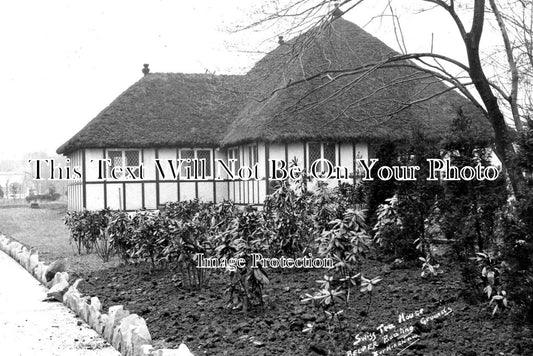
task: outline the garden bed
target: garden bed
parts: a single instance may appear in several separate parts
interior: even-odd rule
[[[240,310],[226,309],[227,296],[223,295],[226,275],[213,275],[207,287],[200,291],[190,291],[182,286],[182,280],[169,269],[152,271],[148,264],[119,266],[84,274],[85,282],[80,285],[81,291],[88,295],[99,295],[104,308],[121,303],[132,312],[146,318],[155,346],[175,348],[184,341],[196,355],[346,355],[346,351],[359,349],[365,342],[354,345],[357,336],[370,335],[379,326],[391,324],[398,328],[409,325],[415,325],[413,333],[421,337],[406,350],[401,352],[407,345],[397,347],[382,355],[456,355],[533,355],[533,342],[530,330],[513,327],[510,317],[504,314],[491,315],[491,310],[485,301],[474,303],[462,291],[461,277],[455,263],[444,263],[444,274],[430,280],[421,278],[419,266],[403,268],[370,259],[362,268],[369,277],[381,276],[383,279],[373,293],[372,306],[368,309],[368,295],[356,292],[341,317],[342,329],[328,333],[326,317],[320,309],[300,301],[305,294],[317,288],[316,280],[323,277],[322,270],[268,270],[271,282],[264,291],[265,311],[252,310],[245,314]],[[399,323],[399,316],[422,310],[414,319]],[[415,321],[432,316],[438,316],[425,325]],[[449,315],[437,315],[444,309],[452,311]],[[309,323],[314,325],[313,330],[304,333]]]

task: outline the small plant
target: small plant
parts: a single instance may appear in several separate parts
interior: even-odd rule
[[[343,325],[339,316],[345,311],[340,307],[348,302],[346,289],[343,288],[343,283],[339,284],[339,281],[334,279],[334,277],[326,274],[322,280],[315,281],[319,284],[320,289],[313,294],[306,293],[301,303],[305,303],[311,301],[323,311],[326,317],[327,323],[327,328],[330,335],[334,332],[337,326],[339,331],[344,329],[345,325]],[[354,285],[361,284],[360,292],[369,295],[367,308],[364,314],[366,319],[372,306],[373,292],[376,286],[381,280],[379,276],[371,279],[367,279],[360,274],[358,274],[348,278]],[[303,332],[310,332],[314,329],[315,325],[311,324],[304,328]]]
[[[371,237],[367,234],[364,222],[364,214],[362,210],[347,209],[342,219],[336,219],[330,222],[330,229],[323,232],[317,240],[320,256],[334,259],[334,265],[326,274],[323,280],[317,280],[320,289],[313,294],[306,294],[302,302],[312,301],[323,310],[328,321],[328,329],[331,333],[337,325],[340,331],[344,328],[339,317],[343,312],[340,306],[349,302],[354,287],[361,286],[360,293],[369,293],[369,304],[367,310],[367,316],[372,302],[372,291],[374,287],[381,279],[377,277],[373,279],[366,279],[361,274],[361,261],[369,248],[368,243]]]
[[[491,304],[494,303],[494,307],[492,312],[492,316],[493,316],[500,310],[504,310],[502,309],[508,308],[508,304],[507,295],[506,291],[502,290],[503,291],[498,291],[497,294],[492,297],[490,302],[489,305],[493,305]]]
[[[344,294],[346,292],[339,287],[332,287],[335,282],[332,276],[325,275],[323,280],[316,280],[320,287],[319,291],[313,294],[305,294],[305,298],[302,299],[302,303],[312,301],[324,311],[328,321],[328,331],[331,332],[334,330],[334,323],[337,322],[339,329],[342,329],[342,324],[338,316],[343,313],[343,310],[339,308],[339,305],[345,301]]]
[[[403,224],[398,212],[398,198],[395,194],[392,198],[386,199],[386,203],[378,206],[377,213],[377,222],[373,229],[375,231],[374,240],[375,243],[381,246],[383,246],[390,235],[397,234],[398,230],[402,229]]]
[[[478,252],[472,259],[476,261],[481,271],[480,275],[485,286],[483,291],[487,295],[487,299],[490,300],[489,305],[490,307],[494,302],[494,307],[492,313],[493,317],[499,310],[502,310],[508,307],[507,292],[501,288],[501,276],[505,268],[505,263],[497,256],[493,253],[489,252]]]
[[[333,259],[334,261],[334,266],[330,273],[338,282],[342,284],[348,301],[351,293],[351,288],[355,285],[354,280],[354,276],[360,274],[361,262],[369,248],[368,244],[371,238],[366,231],[364,212],[359,210],[348,209],[342,219],[337,219],[330,222],[331,229],[323,232],[322,236],[317,239],[319,248],[318,252],[320,256]]]
[[[440,265],[433,262],[433,257],[429,254],[425,256],[427,257],[419,257],[419,260],[423,262],[422,268],[421,277],[427,277],[425,276],[435,277],[439,275],[440,274],[444,273],[443,271],[439,269]]]
[[[361,289],[360,291],[367,294],[369,299],[368,302],[367,309],[365,313],[365,317],[364,321],[369,314],[370,309],[371,309],[373,297],[373,291],[375,290],[375,286],[382,280],[379,276],[371,279],[368,279],[362,276],[361,277]]]

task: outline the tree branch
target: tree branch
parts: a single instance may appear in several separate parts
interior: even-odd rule
[[[466,31],[464,26],[461,20],[455,10],[454,4],[453,0],[451,2],[449,6],[445,1],[441,0],[424,0],[424,1],[436,4],[446,10],[450,15],[456,24],[457,27],[460,33],[462,38],[466,38]]]
[[[517,103],[518,85],[519,77],[517,68],[507,30],[499,10],[494,0],[489,0],[490,5],[498,23],[503,40],[508,61],[511,72],[511,92],[506,99],[509,101],[512,115],[514,120],[515,126],[518,131],[523,131],[523,125],[519,113]]]

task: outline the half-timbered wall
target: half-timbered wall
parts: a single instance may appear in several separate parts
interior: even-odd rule
[[[67,202],[69,210],[82,210],[84,206],[84,187],[83,180],[84,182],[83,170],[81,179],[70,180],[67,186]],[[83,150],[77,150],[66,157],[71,161],[67,164],[71,167],[83,167]]]
[[[272,190],[273,182],[268,176],[268,164],[271,159],[283,160],[288,164],[294,162],[305,170],[310,168],[311,160],[316,157],[334,159],[333,165],[348,167],[349,177],[341,181],[356,183],[357,179],[355,158],[369,159],[369,146],[365,143],[331,143],[317,142],[271,143],[260,142],[255,144],[240,145],[223,149],[217,148],[190,148],[184,147],[172,148],[116,149],[85,149],[76,151],[69,155],[70,165],[82,167],[82,178],[70,182],[68,186],[68,210],[79,210],[83,209],[96,210],[106,208],[131,211],[143,208],[154,209],[168,202],[195,199],[206,201],[220,202],[227,198],[238,204],[247,204],[260,205]],[[174,179],[167,163],[168,160],[175,162],[178,158],[190,158],[209,159],[208,179],[193,179],[187,180],[180,176]],[[110,159],[113,165],[122,166],[144,164],[144,179],[132,180],[122,176],[117,179],[99,179],[98,161],[102,159]],[[251,167],[258,164],[258,174],[261,179],[238,180],[237,171],[244,166]],[[237,179],[232,180],[225,172],[216,165],[216,159],[221,159],[225,162],[232,158],[237,160],[234,170]],[[159,159],[163,169],[161,173],[156,168],[155,159]],[[335,186],[339,181],[330,181],[330,186]],[[316,182],[309,186],[312,190]],[[108,167],[104,173],[108,173]]]

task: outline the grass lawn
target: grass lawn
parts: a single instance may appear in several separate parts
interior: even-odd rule
[[[75,247],[69,243],[69,232],[63,221],[66,211],[66,204],[62,203],[51,203],[47,204],[41,204],[40,209],[31,209],[28,207],[4,207],[0,208],[0,232],[19,241],[27,246],[36,248],[39,252],[40,258],[46,262],[50,262],[60,258],[66,258],[69,265],[69,271],[75,272],[96,270],[116,264],[116,261],[104,264],[98,256],[94,254],[84,255],[79,256],[75,251]]]

